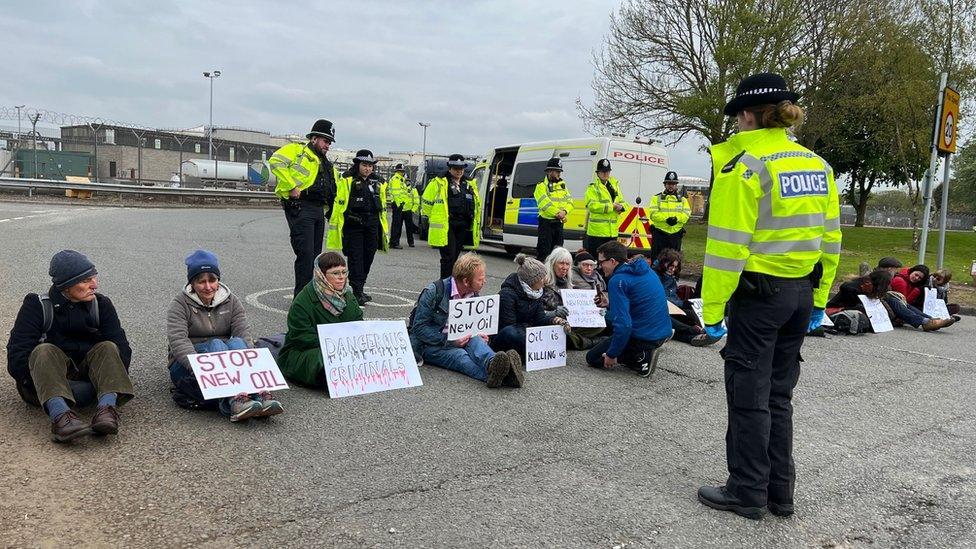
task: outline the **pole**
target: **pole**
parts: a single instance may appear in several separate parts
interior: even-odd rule
[[[939,88],[937,94],[937,108],[934,126],[929,169],[925,178],[925,192],[923,204],[922,219],[922,232],[919,245],[918,264],[924,264],[925,260],[925,254],[929,229],[929,218],[930,216],[933,181],[936,173],[938,158],[938,129],[942,114],[942,101],[944,94],[944,90],[947,85],[948,74],[944,72],[941,74]]]
[[[943,269],[945,239],[946,233],[949,185],[950,173],[950,156],[946,155],[944,162],[944,170],[942,188],[940,222],[937,257],[937,269]]]
[[[426,138],[427,128],[432,124],[423,122],[419,122],[419,125],[423,127],[423,139],[422,158],[422,162],[423,176],[422,180],[417,182],[418,185],[422,185],[427,178],[426,169]]]
[[[214,78],[210,77],[210,93],[209,116],[208,141],[209,141],[208,150],[208,154],[212,160],[213,158],[213,141],[212,137],[213,127],[213,86]]]
[[[33,178],[36,179],[38,178],[37,162],[37,138],[36,125],[41,115],[38,113],[32,117],[28,116],[32,123],[32,133],[33,155]]]

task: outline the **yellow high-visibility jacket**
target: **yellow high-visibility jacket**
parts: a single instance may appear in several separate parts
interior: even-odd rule
[[[542,181],[535,186],[534,193],[538,208],[539,216],[545,219],[554,219],[560,210],[565,210],[567,215],[573,210],[573,198],[567,189],[565,180],[561,180],[554,182],[550,182],[546,176]]]
[[[351,175],[337,179],[337,184],[335,204],[330,215],[327,242],[327,248],[338,251],[342,250],[343,227],[345,220],[345,212],[348,207],[349,199],[354,178]],[[386,214],[386,183],[379,181],[379,193],[382,207],[378,213],[381,229],[380,241],[378,243],[378,249],[385,252],[389,250],[389,226]]]
[[[431,180],[425,189],[421,205],[421,214],[428,217],[429,223],[428,242],[431,247],[444,247],[448,244],[449,216],[447,197],[449,183],[445,175]],[[480,227],[482,211],[482,205],[475,180],[471,179],[461,183],[466,185],[473,194],[474,202],[474,213],[471,230],[473,247],[477,248],[480,242]]]
[[[300,190],[306,189],[315,182],[321,162],[317,154],[305,144],[299,143],[290,143],[278,149],[268,160],[269,169],[275,176],[277,181],[274,193],[281,199],[288,199],[291,191],[296,187]],[[333,165],[333,173],[335,182],[339,180],[339,172]]]
[[[620,190],[618,180],[612,176],[607,180],[617,196],[613,199],[605,184],[595,174],[585,193],[585,206],[587,210],[586,235],[597,237],[618,237],[618,221],[619,213],[613,207],[614,203],[620,204],[625,208],[621,211],[627,211],[630,207],[624,198]]]
[[[404,213],[409,212],[417,211],[420,207],[421,202],[419,194],[416,188],[409,184],[405,184],[401,195],[399,199],[398,207],[399,205]]]
[[[658,229],[666,233],[673,234],[681,230],[690,217],[691,213],[690,205],[686,197],[680,197],[675,195],[667,194],[662,192],[652,197],[649,207],[649,217],[653,226]],[[669,225],[666,220],[671,217],[675,217],[678,222],[674,225]]]
[[[399,206],[397,199],[401,196],[404,191],[405,185],[404,186],[405,176],[400,172],[395,172],[387,182],[388,200],[392,201],[394,204]]]
[[[710,197],[709,223],[702,282],[703,316],[706,324],[717,324],[723,320],[725,305],[738,286],[740,274],[747,271],[788,278],[801,278],[810,274],[818,262],[822,263],[823,273],[818,287],[814,289],[814,307],[824,308],[836,272],[841,248],[839,199],[832,169],[824,159],[789,139],[783,127],[740,132],[725,142],[711,146],[714,181]]]

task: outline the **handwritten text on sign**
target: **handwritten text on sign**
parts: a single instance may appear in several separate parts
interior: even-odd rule
[[[422,382],[403,320],[391,321],[361,321],[318,325],[319,342],[324,364],[325,377],[329,394],[334,398],[419,386]]]
[[[563,304],[569,310],[569,316],[567,320],[572,327],[606,327],[606,322],[604,316],[600,313],[600,309],[595,305],[594,300],[596,294],[596,290],[576,289],[562,289],[560,292]]]
[[[188,355],[188,359],[204,398],[211,399],[229,397],[241,393],[253,394],[262,391],[273,391],[287,389],[287,384],[269,350],[264,347],[254,349],[233,350],[210,353]]]
[[[564,366],[566,365],[566,335],[562,326],[542,326],[540,327],[530,327],[526,329],[526,370],[531,371]]]
[[[869,318],[873,331],[877,333],[893,331],[893,327],[889,316],[887,310],[879,299],[870,298],[864,295],[858,295],[859,298],[862,303]]]
[[[700,322],[703,327],[705,326],[703,315],[703,300],[700,298],[694,298],[686,300],[691,306],[693,310],[696,314]],[[720,326],[727,328],[725,320],[723,320]]]
[[[934,288],[925,288],[925,297],[923,307],[923,313],[931,317],[941,319],[947,319],[951,317],[947,308],[946,302],[938,298],[938,291]]]
[[[457,340],[467,335],[475,335],[480,334],[493,335],[498,333],[499,311],[499,295],[494,295],[462,299],[453,299],[449,301],[448,340]]]

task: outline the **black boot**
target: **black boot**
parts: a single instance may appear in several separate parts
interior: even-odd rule
[[[725,486],[703,486],[698,491],[698,498],[700,502],[709,507],[719,510],[732,512],[740,516],[754,520],[760,520],[764,513],[763,507],[749,506],[727,491]]]

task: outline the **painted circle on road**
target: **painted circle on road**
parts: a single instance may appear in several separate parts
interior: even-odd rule
[[[406,319],[410,308],[415,304],[417,292],[413,290],[405,290],[394,288],[379,288],[367,286],[364,288],[374,299],[363,307],[365,317],[370,320],[397,320]],[[291,302],[293,288],[287,287],[259,291],[246,295],[245,302],[258,309],[287,316],[288,310],[279,306],[283,302]],[[373,307],[389,309],[402,309],[406,312],[401,316],[384,317],[378,317],[368,314]],[[272,304],[266,303],[270,300]]]

